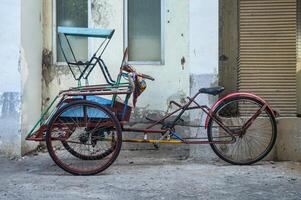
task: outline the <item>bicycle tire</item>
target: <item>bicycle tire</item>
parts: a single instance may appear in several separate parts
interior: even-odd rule
[[[276,120],[271,110],[266,107],[264,111],[264,112],[269,120],[269,122],[271,126],[271,137],[268,144],[264,150],[259,153],[255,158],[243,160],[237,160],[229,158],[219,147],[220,144],[214,143],[213,126],[214,121],[211,117],[208,123],[208,127],[207,132],[209,142],[212,149],[218,157],[227,162],[231,164],[238,165],[250,165],[255,163],[261,160],[268,155],[270,151],[271,151],[276,141],[277,135],[277,129]],[[264,103],[257,99],[253,97],[245,96],[236,96],[224,100],[217,106],[213,112],[216,115],[218,115],[218,112],[226,106],[231,104],[229,103],[231,103],[243,100],[247,101],[252,102],[257,105],[262,106],[264,105]],[[222,120],[222,117],[218,119]],[[261,119],[265,119],[267,118],[263,118]]]

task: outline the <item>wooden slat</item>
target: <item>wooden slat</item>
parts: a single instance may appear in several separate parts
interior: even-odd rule
[[[296,64],[297,60],[296,49],[296,28],[297,30],[296,13],[297,9],[296,0],[240,0],[240,52],[238,76],[238,86],[240,91],[248,91],[260,95],[271,103],[272,107],[279,111],[282,116],[289,116],[296,115]]]

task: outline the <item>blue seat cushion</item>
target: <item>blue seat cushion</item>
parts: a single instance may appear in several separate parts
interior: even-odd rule
[[[94,102],[108,107],[111,106],[112,101],[111,100],[96,96],[86,96],[86,100]],[[84,116],[82,108],[78,108],[76,109],[70,110],[70,109],[61,114],[61,117],[71,117],[80,118]],[[87,111],[88,117],[102,119],[108,118],[108,116],[104,113],[92,108],[88,108]],[[83,96],[75,96],[72,98],[77,99],[84,99]],[[62,106],[66,105],[66,103],[65,102]]]

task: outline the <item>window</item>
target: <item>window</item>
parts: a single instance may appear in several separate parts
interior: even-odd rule
[[[56,0],[55,3],[54,8],[56,8],[56,19],[54,20],[56,23],[56,29],[58,26],[79,27],[88,27],[88,0]],[[87,60],[88,56],[88,39],[80,37],[69,37],[70,42],[73,48],[74,53],[79,60]],[[59,45],[59,41],[57,38],[55,42],[56,48],[56,62],[60,63],[65,62],[61,49]],[[62,48],[67,49],[67,43],[63,37],[62,42]],[[67,58],[71,58],[71,52],[65,51]],[[54,33],[57,37],[57,28]]]
[[[126,19],[125,36],[125,46],[129,48],[129,61],[134,62],[138,64],[163,64],[163,48],[162,35],[163,31],[162,24],[162,5],[163,0],[126,0],[126,7],[125,15]]]

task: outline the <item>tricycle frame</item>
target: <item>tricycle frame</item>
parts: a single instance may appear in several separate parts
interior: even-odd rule
[[[152,123],[144,129],[126,128],[121,129],[125,132],[135,132],[147,134],[152,133],[157,133],[166,134],[167,132],[176,138],[172,140],[163,140],[167,138],[162,137],[158,140],[152,140],[142,139],[124,139],[123,142],[144,143],[152,143],[187,144],[208,144],[212,143],[219,144],[227,144],[235,142],[235,137],[229,128],[225,126],[222,122],[220,122],[216,116],[208,106],[199,104],[194,100],[202,93],[199,92],[191,98],[187,97],[188,101],[185,105],[181,105],[174,101],[171,101],[170,104],[175,104],[178,108],[172,112],[167,114],[159,120],[150,120],[154,123]],[[231,141],[213,141],[215,142],[204,141],[202,137],[201,140],[194,139],[194,141],[190,141],[186,139],[181,137],[180,135],[175,132],[175,126],[178,126],[177,122],[181,119],[181,117],[186,111],[191,110],[201,109],[204,112],[218,124],[224,130],[228,133],[231,138]],[[171,122],[169,122],[166,128],[156,129],[152,128],[160,124],[162,125],[165,120],[169,118],[176,113],[178,113],[175,119]],[[192,104],[196,104],[193,107]],[[191,125],[185,125],[188,126],[193,126]],[[166,137],[170,135],[165,135]]]
[[[176,106],[175,110],[169,112],[159,119],[152,119],[146,118],[150,123],[144,128],[132,128],[129,123],[132,107],[128,105],[130,98],[133,98],[133,107],[135,107],[136,101],[139,95],[143,92],[146,87],[144,79],[155,80],[152,77],[138,72],[131,66],[126,63],[127,55],[127,49],[124,53],[122,64],[118,75],[116,81],[113,80],[106,65],[101,57],[114,34],[114,30],[94,30],[86,28],[73,28],[59,27],[59,32],[64,35],[74,61],[69,61],[60,42],[64,57],[72,73],[74,79],[78,81],[78,87],[74,87],[60,92],[45,110],[38,121],[28,134],[25,140],[41,142],[39,141],[46,141],[47,147],[50,155],[54,161],[63,169],[71,173],[79,175],[89,175],[98,173],[104,170],[112,164],[117,157],[121,148],[121,142],[140,143],[153,143],[157,149],[159,143],[166,144],[210,144],[214,152],[222,159],[233,164],[252,164],[265,157],[271,150],[276,140],[277,131],[276,122],[276,114],[266,101],[254,94],[238,92],[230,94],[216,101],[211,108],[205,105],[201,105],[195,100],[199,95],[204,94],[217,95],[224,91],[224,87],[202,88],[192,97],[187,97],[188,101],[183,105],[171,100],[170,105]],[[231,145],[242,139],[254,122],[264,112],[268,116],[271,129],[271,137],[267,147],[258,155],[250,160],[244,158],[235,160],[230,159],[214,145]],[[70,167],[56,155],[56,149],[52,142],[60,141],[64,147],[68,143],[73,143],[85,146],[90,137],[89,145],[94,148],[97,143],[106,142],[111,142],[111,146],[103,153],[99,155],[100,157],[82,155],[71,149],[65,149],[70,153],[77,158],[87,161],[97,161],[102,159],[114,152],[105,165],[95,166],[94,170],[75,168]],[[243,99],[249,99],[258,106],[252,113],[251,117],[244,117],[245,122],[241,125],[227,125],[222,121],[226,118],[217,114],[218,109],[225,103]],[[207,118],[204,126],[207,130],[208,137],[202,138],[185,138],[176,132],[176,126],[203,127],[200,125],[180,124],[185,111],[200,110],[206,114]],[[86,62],[77,61],[68,39],[68,35],[74,36],[93,37],[97,37],[105,39],[90,60]],[[72,121],[55,121],[63,116],[64,111],[78,104],[82,112],[80,118],[79,127],[76,121],[72,126]],[[88,85],[82,87],[81,80],[85,80],[88,84],[88,78],[97,64],[99,66],[107,84]],[[96,117],[89,121],[87,106],[95,108],[108,114],[108,118]],[[137,133],[143,133],[145,138],[123,138],[122,132]],[[67,139],[72,136],[78,127],[80,130],[80,134],[74,142]],[[107,102],[106,104],[90,101],[89,102],[88,97],[97,97]],[[217,137],[211,134],[212,128],[220,127]],[[148,139],[148,134],[158,134],[160,139]],[[63,135],[58,137],[52,135],[52,133],[57,131]],[[116,98],[121,95],[125,96],[123,102]],[[102,98],[102,96],[111,96],[112,100]],[[77,68],[79,75],[73,71],[73,67]],[[95,118],[100,121],[96,124],[94,122]],[[224,131],[224,135],[220,134],[220,130]],[[116,137],[112,136],[113,132],[116,132]],[[176,117],[169,122],[170,117]],[[234,117],[230,114],[230,120]],[[62,42],[60,36],[58,41]],[[161,125],[161,128],[154,127]],[[217,125],[212,125],[213,121]],[[100,55],[97,55],[100,50]]]

